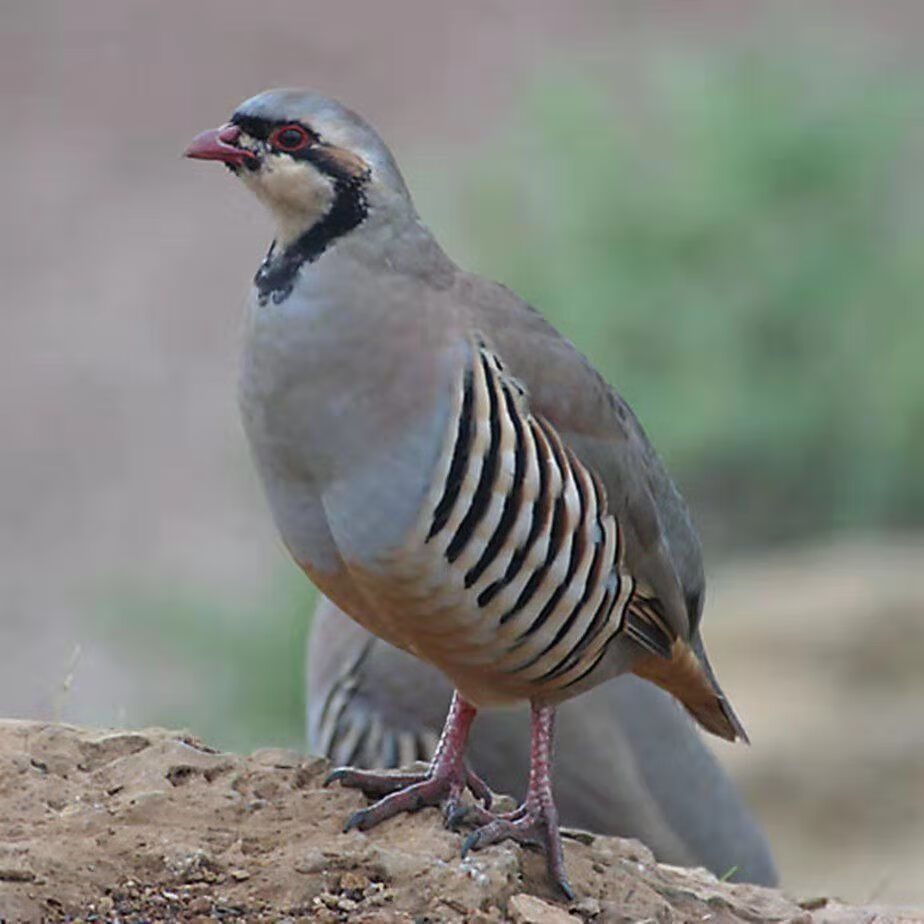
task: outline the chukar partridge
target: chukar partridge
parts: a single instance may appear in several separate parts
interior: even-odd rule
[[[562,824],[603,834],[637,838],[647,845],[661,862],[708,868],[719,877],[734,869],[732,880],[774,886],[779,878],[765,836],[738,791],[672,696],[629,673],[560,705],[557,717],[557,747],[567,758],[558,762],[555,775],[556,801]],[[453,690],[440,671],[371,635],[322,596],[316,608],[307,645],[308,750],[339,763],[368,769],[405,767],[432,757]],[[529,761],[529,736],[523,708],[486,710],[473,725],[467,756],[497,792],[520,794]]]
[[[685,505],[631,410],[572,346],[514,292],[457,268],[419,219],[395,162],[381,139],[361,118],[327,97],[298,90],[269,90],[241,104],[227,124],[196,136],[186,154],[221,161],[270,209],[276,235],[254,279],[246,325],[240,396],[244,425],[277,525],[293,558],[326,596],[369,631],[441,669],[455,689],[441,739],[426,775],[397,775],[340,768],[330,776],[380,799],[347,819],[346,828],[366,829],[399,812],[440,804],[450,825],[463,819],[478,825],[463,842],[463,853],[509,838],[544,847],[550,876],[570,895],[549,778],[555,705],[623,672],[634,672],[674,693],[703,727],[730,740],[746,736],[709,667],[700,634],[704,582],[700,546]],[[525,701],[531,704],[531,764],[526,799],[506,817],[490,814],[490,790],[463,762],[466,739],[477,709]],[[461,809],[460,796],[467,786],[485,805]]]

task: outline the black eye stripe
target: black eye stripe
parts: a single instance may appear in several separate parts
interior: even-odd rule
[[[236,125],[245,133],[259,140],[265,141],[268,137],[275,125],[265,120],[244,115],[236,112],[231,118],[231,122]]]
[[[294,130],[302,129],[313,143],[320,140],[318,135],[307,126],[300,122],[292,119],[280,120],[271,120],[260,117],[252,116],[241,113],[234,113],[229,120],[247,134],[262,141],[267,141],[272,133],[276,130],[283,127],[292,126]]]

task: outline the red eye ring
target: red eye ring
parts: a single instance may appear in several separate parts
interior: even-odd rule
[[[275,129],[268,138],[269,143],[279,150],[286,152],[295,152],[307,146],[311,140],[309,134],[305,128],[298,124],[287,124]]]

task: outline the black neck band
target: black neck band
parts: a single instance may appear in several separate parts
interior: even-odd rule
[[[332,175],[334,183],[334,199],[330,208],[323,218],[310,227],[281,252],[276,254],[276,244],[274,240],[254,279],[260,305],[266,304],[270,297],[275,304],[281,303],[291,293],[295,279],[303,264],[313,262],[337,239],[355,228],[363,221],[369,212],[363,189],[366,177],[348,177]]]

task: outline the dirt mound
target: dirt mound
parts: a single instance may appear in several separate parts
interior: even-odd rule
[[[924,920],[924,916],[883,909],[854,909],[824,900],[801,906],[775,890],[721,883],[706,872],[659,865],[639,842],[571,832],[566,843],[567,860],[578,901],[568,906],[547,886],[542,857],[513,846],[492,847],[462,862],[459,857],[459,835],[444,829],[435,810],[397,819],[370,833],[339,833],[343,819],[362,802],[358,793],[320,787],[328,763],[282,750],[264,750],[247,757],[215,752],[188,736],[162,730],[107,732],[53,724],[0,721],[0,918],[4,921],[231,921],[296,920],[376,922],[409,921],[527,922],[632,921],[853,921]]]

